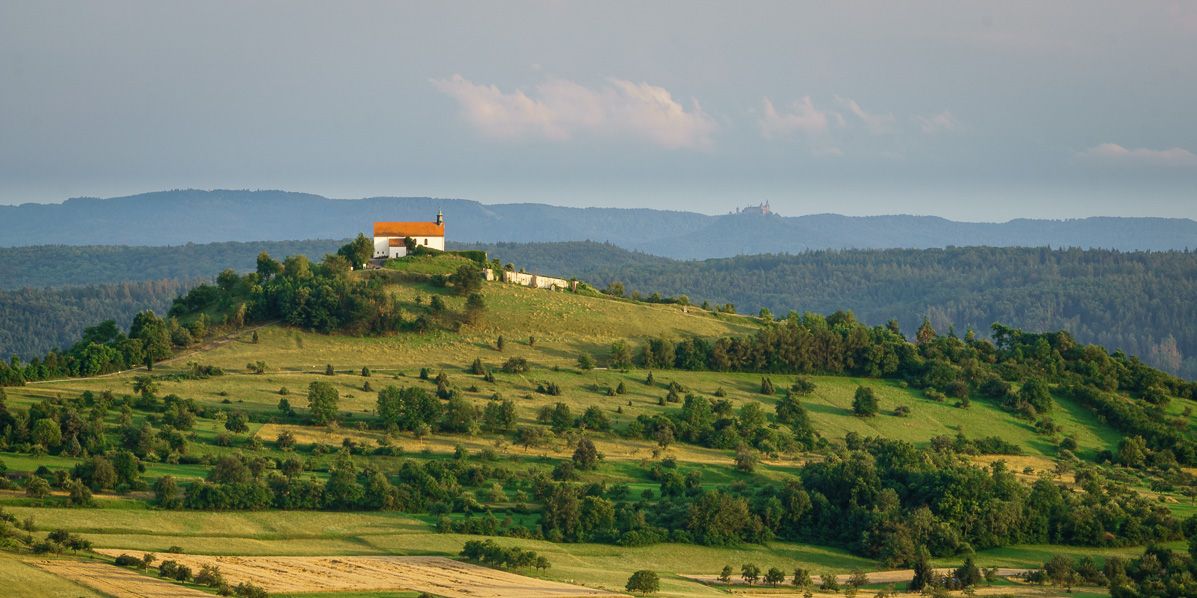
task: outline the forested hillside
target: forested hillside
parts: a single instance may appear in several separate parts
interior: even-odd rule
[[[1134,354],[1167,371],[1197,377],[1197,295],[1197,254],[1189,252],[1131,252],[1010,248],[959,248],[920,250],[855,250],[752,256],[702,261],[678,261],[593,242],[470,245],[450,242],[451,247],[480,247],[495,257],[530,271],[581,278],[602,288],[615,281],[622,282],[627,293],[686,295],[694,302],[733,303],[741,313],[756,313],[763,307],[780,316],[791,310],[825,312],[851,308],[862,321],[876,325],[895,318],[908,336],[926,315],[939,330],[965,332],[970,326],[983,336],[997,320],[1026,329],[1067,329],[1079,339]],[[170,247],[76,247],[46,246],[0,249],[0,288],[212,277],[228,266],[242,272],[254,270],[256,255],[264,250],[275,255],[302,254],[315,259],[337,249],[338,241],[296,241],[288,242],[224,243]],[[0,295],[0,354],[32,358],[75,338],[89,322],[62,297],[64,292],[26,290]],[[125,323],[139,310],[164,306],[170,297],[135,294],[97,312]],[[65,295],[86,298],[94,304],[112,295],[101,289],[74,289]],[[64,318],[44,316],[61,312]]]
[[[168,279],[164,280],[132,282],[51,289],[0,290],[0,354],[6,358],[16,355],[26,359],[71,345],[81,337],[84,329],[105,320],[113,320],[123,327],[127,327],[137,313],[149,309],[164,314],[176,297],[198,283],[199,279]]]
[[[881,324],[895,318],[909,337],[925,316],[938,330],[964,332],[970,327],[985,335],[993,322],[1004,322],[1026,329],[1065,329],[1081,340],[1143,357],[1154,366],[1191,377],[1197,376],[1197,280],[1197,252],[1123,252],[1100,250],[977,247],[919,250],[880,250],[822,251],[791,255],[763,255],[701,261],[675,261],[596,243],[479,245],[495,257],[535,272],[574,275],[600,287],[620,281],[628,293],[686,295],[694,302],[732,303],[744,314],[766,308],[780,317],[791,310],[827,313],[840,309],[851,309],[864,323]]]
[[[528,203],[486,204],[464,199],[377,197],[343,201],[299,192],[230,190],[176,190],[105,199],[79,197],[60,204],[0,205],[0,244],[12,246],[45,244],[48,240],[71,244],[177,245],[187,243],[352,237],[368,230],[375,220],[430,220],[439,209],[445,214],[449,239],[461,242],[512,242],[609,241],[622,247],[680,259],[699,259],[754,254],[842,248],[925,248],[971,245],[1002,246],[1050,246],[1144,250],[1197,248],[1197,222],[1185,218],[1090,218],[1063,220],[1013,220],[1001,223],[958,222],[932,216],[890,215],[859,217],[825,214],[783,216],[746,213],[716,215],[651,209],[577,208]],[[728,198],[728,210],[747,202],[740,198]]]
[[[304,255],[314,259],[335,251],[345,240],[317,240],[299,241],[224,242],[198,245],[192,244],[160,247],[140,246],[87,245],[83,246],[52,245],[0,248],[0,289],[16,289],[28,287],[46,287],[170,279],[209,278],[229,267],[242,272],[254,269],[256,257],[263,251],[276,255]]]

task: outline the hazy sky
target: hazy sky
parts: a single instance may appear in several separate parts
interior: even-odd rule
[[[147,2],[58,2],[3,0],[0,4],[0,203],[53,202],[80,195],[107,196],[173,188],[275,188],[343,197],[406,195],[472,198],[488,203],[530,201],[579,206],[640,206],[719,213],[767,199],[784,215],[820,212],[932,214],[968,220],[1105,215],[1197,216],[1197,2],[694,2]]]

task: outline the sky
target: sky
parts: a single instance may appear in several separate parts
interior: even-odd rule
[[[0,4],[0,204],[59,202],[74,196],[113,196],[173,188],[286,189],[342,198],[385,195],[470,198],[487,203],[536,202],[570,206],[648,207],[715,214],[767,200],[779,214],[927,214],[972,221],[1117,215],[1197,218],[1197,2],[1135,0],[1131,2],[612,2],[55,2],[7,0]]]

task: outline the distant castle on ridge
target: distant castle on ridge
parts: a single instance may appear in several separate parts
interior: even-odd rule
[[[742,208],[737,208],[734,213],[741,214],[764,215],[769,215],[773,213],[769,202],[765,201],[755,206],[749,206]]]

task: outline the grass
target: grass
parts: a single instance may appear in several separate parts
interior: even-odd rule
[[[0,551],[0,588],[5,598],[44,598],[48,596],[68,596],[84,598],[102,598],[102,595],[80,585],[27,564],[15,555]]]
[[[248,331],[156,366],[161,395],[173,393],[205,405],[254,414],[251,432],[270,442],[281,430],[293,430],[302,445],[313,442],[339,446],[345,437],[369,447],[383,438],[378,430],[359,430],[355,424],[371,419],[378,390],[389,384],[434,386],[416,376],[421,367],[445,372],[464,397],[482,406],[495,393],[515,401],[520,424],[532,423],[539,408],[562,401],[576,414],[598,405],[618,429],[637,417],[680,409],[680,404],[658,405],[670,380],[709,398],[719,390],[736,406],[758,403],[771,418],[779,395],[761,395],[761,375],[713,372],[654,371],[655,384],[644,384],[647,371],[578,370],[577,355],[589,352],[602,366],[611,343],[624,338],[636,345],[651,337],[749,335],[759,328],[755,318],[715,314],[675,305],[653,305],[494,283],[482,287],[488,309],[484,321],[457,333],[445,331],[376,337],[315,334],[273,325],[260,327],[256,344]],[[429,518],[389,513],[279,512],[167,512],[150,509],[140,497],[99,497],[97,509],[59,509],[60,497],[37,502],[13,492],[0,494],[0,504],[21,519],[32,516],[41,532],[60,527],[87,536],[97,547],[162,551],[175,544],[192,553],[258,555],[456,554],[467,536],[432,533]],[[968,410],[932,400],[896,381],[813,375],[817,390],[802,400],[818,433],[835,442],[851,433],[891,438],[926,446],[935,435],[998,436],[1022,447],[1028,460],[1049,468],[1057,454],[1056,442],[987,399],[974,397]],[[497,538],[545,554],[554,564],[545,577],[620,590],[633,569],[648,568],[661,572],[663,594],[681,596],[722,595],[724,591],[681,579],[678,575],[710,573],[747,562],[790,571],[798,565],[816,573],[876,569],[876,564],[839,549],[782,542],[727,548],[675,545],[634,548],[594,544],[565,544]],[[732,470],[732,452],[676,443],[663,452],[652,442],[599,433],[594,440],[606,459],[588,480],[628,484],[634,494],[659,485],[646,477],[646,464],[666,454],[677,458],[681,472],[701,470],[704,487],[790,477],[809,455],[787,454],[764,460],[753,476]],[[459,443],[474,453],[490,448],[500,457],[491,464],[517,470],[547,470],[573,450],[562,440],[527,451],[501,436],[439,435],[423,439],[400,435],[403,457],[357,457],[383,469],[395,469],[403,459],[446,459]],[[1082,407],[1058,396],[1051,418],[1078,442],[1077,454],[1084,460],[1116,447],[1121,436]],[[134,372],[104,377],[47,382],[7,390],[10,405],[26,407],[49,396],[74,397],[86,390],[131,394]],[[340,393],[345,425],[337,429],[313,428],[278,412],[281,387],[294,408],[304,413],[308,383],[318,380],[332,383]],[[1053,546],[1017,546],[980,552],[980,565],[1035,566],[1055,554],[1133,556],[1142,548],[1107,550]],[[432,295],[440,293],[451,309],[461,309],[464,299],[426,283],[407,282],[389,287],[401,304],[414,311]],[[70,470],[76,458],[5,453],[0,456],[10,471]],[[205,457],[238,450],[247,436],[239,434],[232,448],[216,446],[217,422],[199,418],[190,453]],[[451,273],[457,256],[393,261],[388,267],[410,274]],[[206,475],[207,466],[147,462],[147,481],[167,474],[186,480]],[[852,416],[852,396],[859,385],[874,387],[882,412],[874,418]],[[6,557],[0,559],[0,587],[20,576],[56,578]],[[185,379],[190,362],[221,366],[227,375],[200,380]],[[522,374],[501,373],[501,363],[514,356],[527,358],[533,370]],[[494,384],[465,372],[475,357],[496,372]],[[561,396],[548,396],[535,391],[541,382],[554,382],[564,390]],[[1171,504],[1179,516],[1197,511],[1189,500]],[[266,361],[266,374],[249,374],[246,363]],[[1175,400],[1168,411],[1178,416],[1194,402]],[[790,385],[792,376],[771,376],[778,390]],[[268,442],[258,455],[285,456]],[[606,390],[622,383],[627,394],[608,397]],[[900,404],[910,408],[909,418],[891,415]],[[332,458],[303,456],[319,466]],[[499,335],[506,340],[503,352],[494,347]],[[943,559],[940,565],[956,565],[959,559]],[[360,376],[362,366],[371,369],[371,377]],[[330,363],[336,375],[323,374]]]

